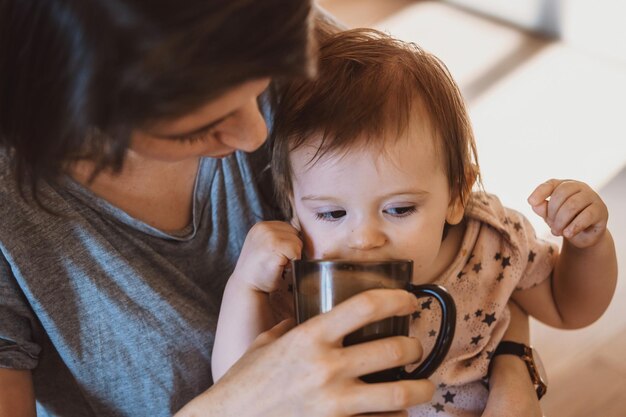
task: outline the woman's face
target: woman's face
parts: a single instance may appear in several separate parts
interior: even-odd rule
[[[267,128],[257,104],[257,98],[269,85],[269,77],[243,83],[191,113],[179,118],[160,121],[145,129],[132,131],[130,151],[142,157],[162,161],[176,162],[191,158],[204,157],[222,158],[238,150],[249,152],[256,150],[265,142],[267,135]]]

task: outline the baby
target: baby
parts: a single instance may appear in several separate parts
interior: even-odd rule
[[[473,134],[460,92],[442,62],[412,44],[402,43],[374,30],[351,30],[333,36],[321,45],[318,78],[284,85],[278,98],[273,129],[273,169],[279,200],[292,223],[268,222],[257,224],[249,233],[223,301],[213,357],[214,374],[218,378],[244,352],[258,334],[269,328],[290,311],[291,299],[282,270],[291,258],[368,260],[411,259],[414,263],[413,283],[437,283],[447,288],[457,303],[457,329],[449,354],[431,379],[438,388],[430,403],[409,409],[410,416],[480,416],[489,396],[483,380],[488,376],[489,363],[511,320],[507,304],[512,299],[530,315],[550,326],[569,329],[583,327],[597,320],[608,306],[615,288],[617,272],[615,248],[607,226],[608,213],[605,204],[589,186],[579,181],[552,179],[538,186],[528,199],[534,211],[546,221],[554,235],[564,237],[562,248],[537,238],[527,218],[503,206],[495,195],[471,191],[480,179]],[[440,311],[426,299],[412,319],[412,334],[420,339],[427,353],[436,338]]]

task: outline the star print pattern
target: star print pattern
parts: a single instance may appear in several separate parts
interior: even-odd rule
[[[445,403],[454,403],[454,397],[457,395],[448,391],[447,392],[444,396]]]
[[[409,417],[420,417],[469,415],[467,409],[477,409],[469,405],[477,391],[473,391],[473,383],[454,383],[459,380],[480,382],[480,392],[486,392],[481,382],[498,342],[493,334],[501,334],[502,327],[508,325],[509,317],[506,301],[516,287],[527,288],[548,277],[554,258],[550,252],[554,250],[551,245],[535,238],[530,225],[520,214],[504,209],[505,216],[494,216],[489,221],[483,211],[503,210],[495,198],[490,198],[487,205],[481,203],[469,216],[475,216],[489,226],[483,228],[470,246],[464,240],[458,256],[462,256],[462,260],[448,278],[438,279],[435,283],[442,285],[448,289],[457,303],[457,325],[452,347],[444,363],[431,378],[438,388],[432,400],[427,404],[410,408]],[[414,334],[419,335],[425,352],[430,352],[438,334],[433,328],[439,330],[440,308],[438,302],[425,304],[422,300],[419,330],[415,329]],[[466,234],[470,233],[469,225]]]
[[[472,339],[471,344],[478,345],[481,339],[482,341],[483,337],[482,335],[477,335],[479,336],[472,337]]]
[[[466,213],[466,232],[458,255],[448,274],[433,281],[447,288],[457,303],[457,319],[456,330],[451,349],[442,365],[430,378],[438,389],[430,402],[409,409],[409,417],[451,417],[461,415],[469,415],[467,410],[476,410],[473,398],[484,406],[487,397],[480,397],[486,391],[480,381],[485,374],[498,342],[494,335],[501,334],[501,329],[508,324],[509,316],[506,301],[515,288],[530,288],[548,277],[558,251],[554,245],[535,238],[531,224],[518,213],[503,208],[495,196],[486,196],[485,201],[489,204],[469,204]],[[432,297],[421,298],[418,310],[411,315],[411,334],[422,342],[426,356],[430,352],[438,335],[441,310],[438,303]],[[288,293],[288,280],[281,280],[285,283],[283,300],[289,307],[290,315],[274,314],[281,319],[293,315],[293,295]],[[272,292],[270,300],[277,299]]]
[[[487,324],[489,327],[496,321],[495,317],[495,313],[491,313],[493,314],[486,314],[484,320],[483,318],[483,322]]]

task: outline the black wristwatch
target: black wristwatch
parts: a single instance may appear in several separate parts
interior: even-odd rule
[[[524,344],[510,341],[501,341],[492,356],[492,361],[495,356],[504,354],[517,356],[521,358],[526,365],[530,375],[532,383],[534,384],[538,398],[541,399],[547,391],[547,378],[544,367],[538,354],[535,349]],[[489,368],[489,375],[491,372],[491,363]]]

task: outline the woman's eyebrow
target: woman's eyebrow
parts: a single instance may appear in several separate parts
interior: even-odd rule
[[[236,112],[234,111],[224,116],[205,125],[188,132],[173,134],[162,135],[158,134],[154,134],[154,136],[165,139],[176,139],[182,137],[188,136],[192,136],[197,134],[202,133],[216,126],[231,116]]]

